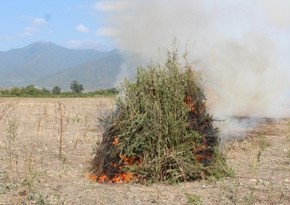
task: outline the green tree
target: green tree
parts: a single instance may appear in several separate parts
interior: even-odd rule
[[[54,86],[52,90],[52,93],[55,94],[60,94],[61,92],[61,88],[58,86]]]
[[[46,88],[42,88],[41,90],[43,95],[49,95],[50,93],[50,91]]]
[[[14,96],[19,96],[23,95],[22,89],[17,87],[14,87],[10,89],[10,94]]]
[[[22,88],[23,94],[27,95],[36,96],[34,95],[39,95],[43,92],[41,90],[35,87],[35,85],[31,84],[32,85],[28,85],[24,88]]]
[[[82,91],[84,91],[83,85],[77,82],[78,81],[74,81],[72,82],[70,87],[73,93],[82,93]]]
[[[1,89],[1,95],[9,95],[10,91],[9,89]]]

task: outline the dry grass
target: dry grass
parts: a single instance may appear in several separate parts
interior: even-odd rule
[[[45,200],[54,204],[62,201],[63,199],[49,195],[42,188],[46,187],[51,190],[58,190],[60,186],[72,186],[72,180],[76,182],[80,179],[85,179],[87,161],[91,160],[93,147],[100,139],[99,137],[101,132],[97,126],[97,118],[111,108],[113,104],[111,99],[96,99],[6,99],[1,104],[1,108],[5,108],[10,107],[10,111],[5,114],[0,122],[0,158],[1,162],[0,167],[0,204],[23,203],[30,203]]]
[[[258,130],[264,131],[257,134],[250,134],[246,140],[235,143],[225,150],[229,163],[234,169],[236,174],[235,178],[228,178],[218,181],[201,181],[189,183],[183,183],[171,186],[160,184],[145,186],[137,184],[124,184],[108,185],[93,183],[86,178],[88,164],[93,157],[95,145],[100,143],[102,130],[97,127],[97,118],[114,107],[114,99],[92,98],[90,99],[4,99],[0,104],[0,113],[4,113],[0,120],[0,204],[127,204],[217,204],[288,204],[290,200],[290,146],[288,121],[284,120],[263,125]],[[60,109],[60,103],[63,111],[62,115]]]

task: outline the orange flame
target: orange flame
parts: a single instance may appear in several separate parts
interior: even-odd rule
[[[123,172],[122,169],[124,167],[137,164],[140,165],[141,165],[141,158],[137,157],[127,157],[126,155],[122,154],[119,155],[120,161],[121,162],[111,162],[109,165],[109,169],[107,170],[115,170],[115,174],[109,174],[109,172],[105,171],[98,176],[91,174],[89,175],[89,179],[96,181],[100,183],[128,183],[134,179],[135,177],[133,173],[129,172]]]
[[[88,174],[88,178],[93,181],[96,181],[97,180],[97,176],[93,174]]]
[[[193,100],[191,96],[186,96],[184,99],[184,101],[188,107],[191,112],[195,112],[196,106],[194,101]]]
[[[119,144],[119,140],[118,136],[115,136],[114,139],[113,143],[111,144],[115,145]]]
[[[99,183],[128,183],[134,179],[134,175],[130,172],[128,172],[126,173],[116,174],[113,178],[109,178],[106,174],[102,174],[101,176],[97,177],[96,175],[90,174],[88,176],[89,179],[93,181],[97,181]]]
[[[101,183],[105,182],[108,178],[106,175],[102,175],[98,178],[98,182]]]

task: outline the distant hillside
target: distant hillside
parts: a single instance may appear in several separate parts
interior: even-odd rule
[[[42,87],[48,87],[51,85],[58,85],[64,89],[68,91],[71,82],[76,79],[79,82],[83,84],[86,90],[92,90],[115,87],[125,76],[129,78],[133,78],[136,73],[136,66],[139,64],[140,60],[138,61],[139,58],[135,55],[130,53],[119,50],[114,50],[109,52],[102,58],[75,66],[72,67],[63,71],[59,72],[40,80],[40,81],[36,83]],[[65,81],[62,79],[66,79]]]
[[[120,75],[126,74],[134,75],[134,71],[139,61],[137,55],[120,50],[115,50],[108,52],[102,52],[91,49],[70,49],[62,47],[50,42],[41,41],[33,43],[25,47],[4,52],[0,52],[0,87],[25,86],[29,84],[33,84],[37,86],[50,88],[56,85],[60,86],[63,89],[69,89],[71,81],[76,80],[84,85],[85,90],[95,90],[99,88],[109,88],[114,86]]]

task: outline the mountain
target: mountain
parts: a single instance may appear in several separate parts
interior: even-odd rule
[[[56,85],[60,86],[63,90],[68,90],[71,82],[75,80],[84,85],[85,90],[95,90],[101,88],[109,88],[114,86],[119,77],[125,73],[131,73],[136,67],[140,58],[135,54],[130,52],[116,49],[108,52],[103,52],[91,49],[70,49],[62,47],[50,42],[44,41],[33,43],[23,48],[14,49],[4,52],[0,52],[0,87],[25,86],[29,84],[33,84],[39,87],[43,87],[50,88]]]
[[[43,87],[49,87],[49,85],[58,85],[64,89],[68,91],[70,84],[66,82],[71,82],[76,79],[78,82],[82,83],[86,90],[93,90],[98,89],[111,88],[117,86],[123,79],[124,76],[130,79],[134,78],[136,73],[136,68],[140,63],[140,58],[135,54],[127,52],[120,50],[114,50],[105,54],[107,55],[97,60],[87,62],[70,68],[52,75],[40,80],[37,84]],[[62,80],[66,78],[66,81]]]

